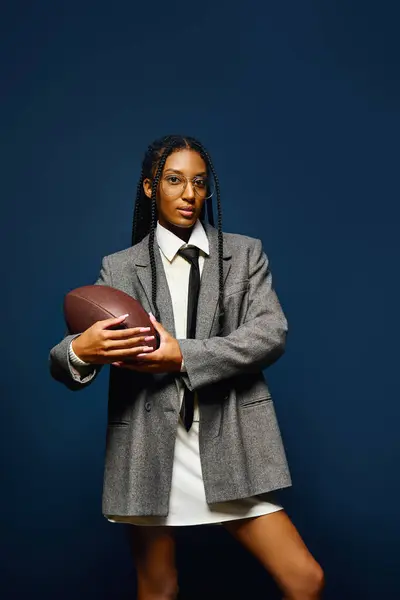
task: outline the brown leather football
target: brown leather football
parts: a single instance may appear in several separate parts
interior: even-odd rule
[[[116,288],[100,285],[88,285],[71,290],[64,298],[64,316],[70,334],[82,333],[98,321],[121,316],[125,314],[129,315],[122,324],[115,328],[151,327],[147,335],[154,335],[156,340],[145,343],[149,346],[153,346],[154,350],[158,347],[158,336],[151,322],[147,313],[138,300]]]

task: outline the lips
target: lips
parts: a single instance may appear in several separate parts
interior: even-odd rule
[[[177,209],[180,213],[183,216],[187,218],[192,218],[195,213],[195,211],[193,207],[187,206],[189,207],[181,207]]]

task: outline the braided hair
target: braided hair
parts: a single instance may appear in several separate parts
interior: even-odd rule
[[[219,323],[220,331],[222,330],[224,314],[223,289],[223,251],[222,214],[219,181],[209,153],[199,141],[192,137],[185,137],[177,135],[170,135],[157,140],[148,147],[144,156],[139,180],[137,188],[132,231],[132,246],[138,243],[148,234],[149,251],[152,279],[152,302],[155,312],[156,319],[161,320],[157,303],[157,276],[154,249],[155,231],[157,220],[157,210],[156,197],[159,184],[167,158],[172,152],[187,149],[197,152],[203,159],[206,165],[208,173],[212,176],[215,184],[217,203],[218,257],[219,277]],[[204,220],[206,211],[209,224],[214,226],[214,221],[212,197],[208,197],[203,208],[201,219]],[[152,186],[151,203],[144,192],[143,183],[145,179],[152,179]]]

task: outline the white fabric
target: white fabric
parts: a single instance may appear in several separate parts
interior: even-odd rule
[[[91,366],[91,364],[84,361],[79,358],[75,353],[72,347],[72,341],[69,346],[69,359],[73,366],[87,366]]]
[[[175,337],[178,339],[185,339],[187,332],[187,316],[188,294],[189,279],[191,264],[178,254],[179,250],[188,246],[196,246],[199,250],[199,269],[201,277],[204,264],[204,257],[209,255],[209,242],[203,227],[198,220],[194,227],[188,243],[186,244],[174,234],[162,226],[158,222],[156,233],[157,239],[170,293],[173,309],[175,329]],[[177,384],[181,405],[184,393],[184,384],[181,379],[177,378]],[[199,421],[199,415],[197,402],[195,397],[194,417],[194,421]]]
[[[179,526],[214,523],[271,513],[281,509],[279,505],[266,500],[271,498],[267,495],[211,505],[206,502],[199,450],[199,414],[197,402],[195,401],[194,423],[188,433],[179,419],[175,449],[172,482],[168,517],[123,517],[111,515],[106,516],[111,522],[122,522],[140,525],[162,525]],[[172,300],[176,339],[186,339],[187,306],[190,263],[176,253],[186,244],[179,238],[158,223],[156,233],[158,243]],[[202,224],[198,220],[190,237],[188,245],[199,247],[199,269],[202,274],[205,258],[209,253],[208,240]],[[184,382],[177,377],[178,392],[182,403],[184,388]]]

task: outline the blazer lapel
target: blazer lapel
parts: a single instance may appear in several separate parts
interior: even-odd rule
[[[210,335],[216,314],[219,292],[218,242],[218,237],[217,230],[209,225],[204,225],[209,242],[210,255],[205,258],[202,274],[197,313],[196,338],[201,339],[205,339]],[[224,241],[223,268],[225,281],[230,269],[231,263],[230,259],[232,254],[225,240]]]
[[[159,249],[155,239],[155,244],[154,252],[156,265],[157,281],[157,303],[160,313],[160,321],[163,326],[171,335],[175,336],[175,328],[172,304],[171,298]],[[152,279],[149,250],[148,249],[148,235],[138,244],[135,262],[137,268],[136,273],[145,293],[153,314],[155,314],[155,308],[152,302]]]
[[[218,303],[219,285],[218,250],[218,237],[217,230],[206,223],[205,229],[209,242],[210,256],[205,257],[201,280],[197,314],[196,337],[201,340],[209,337],[215,320]],[[157,302],[160,313],[161,324],[174,336],[176,335],[171,297],[163,265],[158,246],[155,239],[155,258],[157,274]],[[136,272],[153,313],[155,309],[152,303],[152,282],[150,260],[148,245],[148,235],[138,244],[135,260]],[[225,238],[224,241],[223,264],[224,283],[228,275],[231,265],[232,252]]]

